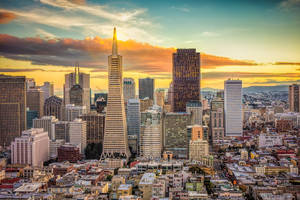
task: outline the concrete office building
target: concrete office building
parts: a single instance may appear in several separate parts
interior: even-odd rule
[[[77,118],[79,118],[79,116],[87,113],[87,111],[86,106],[76,106],[73,104],[69,104],[65,106],[64,111],[64,120],[67,121],[72,121]]]
[[[135,99],[136,97],[136,90],[135,83],[134,79],[130,78],[124,78],[123,81],[123,91],[124,101],[125,105],[127,103],[129,99]]]
[[[157,89],[155,92],[155,104],[161,107],[162,108],[164,107],[165,101],[165,90],[163,89]]]
[[[188,156],[188,148],[190,137],[187,132],[187,126],[190,125],[190,114],[184,113],[166,113],[164,117],[164,129],[163,127],[164,133],[164,151],[169,151],[173,152],[174,159],[175,158],[187,158]]]
[[[54,116],[42,116],[44,117],[34,119],[33,122],[33,127],[36,128],[43,128],[43,130],[47,132],[50,140],[51,140],[55,139],[55,134],[54,130],[55,126],[55,123],[58,122],[58,118],[57,120]]]
[[[224,83],[224,104],[225,126],[225,135],[228,136],[242,136],[243,132],[242,115],[242,81],[240,80],[226,80]]]
[[[19,164],[30,165],[34,167],[37,166],[43,167],[43,162],[47,161],[49,158],[49,140],[48,133],[44,131],[42,130],[44,129],[37,129],[33,128],[28,130],[22,132],[22,133],[21,137],[15,138],[11,145],[11,160],[12,164]]]
[[[159,110],[155,109],[149,109],[141,114],[143,119],[141,123],[140,145],[140,156],[149,159],[159,159],[161,158],[162,148],[162,126],[161,113]]]
[[[69,124],[69,139],[70,137],[69,143],[74,144],[79,146],[80,148],[81,153],[84,153],[85,147],[86,149],[87,142],[86,138],[87,134],[86,125],[86,121],[84,121],[81,119],[75,119],[74,121],[70,121]]]
[[[127,121],[127,131],[128,135],[136,135],[138,138],[140,134],[140,101],[137,99],[129,99],[127,105],[127,117],[126,115]]]
[[[70,142],[69,129],[69,122],[67,121],[59,121],[57,122],[56,122],[54,126],[54,130],[55,140],[64,140],[66,142]]]
[[[300,112],[300,85],[294,84],[293,84],[289,86],[289,110],[292,112]]]
[[[123,72],[122,57],[118,53],[117,43],[116,28],[114,28],[113,42],[112,49],[112,55],[108,57],[108,94],[107,109],[105,123],[105,131],[104,138],[103,151],[101,157],[102,159],[110,157],[124,157],[128,159],[130,157],[130,153],[128,145],[127,127],[125,110],[123,94],[123,89],[122,82],[123,84],[122,76]]]
[[[80,72],[79,71],[79,65],[77,65],[78,71],[77,73],[73,72],[74,73],[67,74],[65,75],[64,94],[64,104],[66,105],[71,104],[70,97],[70,91],[73,86],[76,85],[76,75],[78,72],[78,77],[77,79],[79,84],[83,91],[82,101],[82,105],[85,106],[88,111],[90,110],[90,76],[91,75]]]
[[[197,124],[198,125],[202,125],[202,114],[203,110],[202,109],[202,105],[201,101],[194,101],[196,100],[188,102],[187,101],[186,108],[186,112],[190,114],[191,116],[191,124],[193,125]]]
[[[23,76],[12,76],[0,75],[0,134],[0,146],[9,146],[14,139],[15,138],[21,135],[21,132],[26,129],[26,121],[27,123],[26,116],[26,78]]]
[[[63,100],[60,98],[56,96],[51,96],[45,100],[44,105],[44,115],[47,116],[55,116],[57,119],[62,120],[63,118]]]
[[[148,97],[150,99],[153,101],[154,99],[154,87],[155,89],[154,83],[154,79],[150,78],[145,78],[143,79],[139,79],[139,99],[143,99]]]
[[[48,98],[54,95],[54,87],[53,83],[47,82],[43,82],[45,83],[41,86],[38,87],[43,91],[43,101],[44,101]]]
[[[211,139],[213,143],[217,143],[220,141],[224,140],[225,135],[224,126],[224,100],[220,98],[216,98],[211,101],[210,118],[210,131]]]
[[[87,123],[87,133],[86,138],[87,144],[95,143],[99,143],[103,144],[104,134],[105,120],[105,116],[104,114],[100,114],[96,112],[89,112],[91,113],[81,115],[80,118]]]
[[[209,145],[207,140],[203,140],[200,139],[196,140],[190,140],[189,145],[189,158],[190,160],[194,160],[198,161],[202,160],[202,157],[210,155],[209,154]]]
[[[172,92],[172,99],[173,97],[172,106],[172,112],[186,112],[186,104],[193,100],[201,101],[200,84],[201,79],[200,68],[200,53],[196,52],[196,49],[177,49],[177,53],[173,53],[173,58],[172,87],[173,85]]]
[[[44,112],[43,113],[44,99],[44,95],[42,90],[37,88],[31,88],[27,90],[26,95],[26,105],[29,110],[36,111],[38,112],[38,117],[42,117]]]

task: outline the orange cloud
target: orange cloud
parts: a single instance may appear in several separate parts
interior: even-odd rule
[[[105,71],[107,63],[107,56],[111,54],[111,49],[112,43],[111,39],[104,39],[99,37],[91,38],[87,38],[83,40],[79,40],[67,38],[61,39],[46,39],[38,37],[30,38],[20,38],[13,36],[4,34],[0,34],[0,55],[7,58],[18,60],[22,60],[31,61],[33,65],[45,65],[72,66],[77,61],[79,62],[81,67],[94,68],[99,71]],[[177,50],[174,48],[166,48],[158,46],[154,46],[147,43],[142,43],[132,40],[128,40],[126,41],[118,41],[119,53],[123,56],[124,62],[125,70],[147,73],[152,73],[171,72],[172,68],[172,54]],[[238,60],[201,53],[201,58],[202,68],[215,68],[219,66],[234,65],[252,65],[256,63]]]
[[[6,24],[10,22],[11,21],[16,18],[16,15],[14,13],[1,11],[0,14],[0,24]]]

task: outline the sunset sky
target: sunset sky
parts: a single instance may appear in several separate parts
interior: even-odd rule
[[[119,52],[123,57],[124,77],[131,77],[135,79],[149,77],[155,78],[156,88],[167,88],[171,80],[172,62],[172,53],[178,48],[196,48],[201,54],[202,87],[223,88],[223,81],[228,78],[238,78],[243,80],[243,86],[260,85],[284,85],[294,83],[300,83],[300,0],[196,0],[192,1],[186,0],[155,1],[141,0],[131,1],[45,0],[1,0],[0,5],[0,74],[17,75],[23,75],[29,78],[34,78],[39,85],[46,81],[53,82],[57,91],[61,90],[64,82],[64,74],[72,72],[74,63],[78,61],[82,72],[90,73],[92,90],[107,90],[107,57],[111,52],[111,40],[113,32],[113,26],[117,28]]]

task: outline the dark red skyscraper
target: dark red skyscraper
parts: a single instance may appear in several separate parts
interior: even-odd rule
[[[186,112],[186,103],[192,100],[200,100],[201,97],[200,92],[200,76],[201,78],[200,69],[200,53],[196,53],[196,49],[177,49],[177,53],[173,53],[173,92],[172,97],[173,95],[172,108],[173,112]]]

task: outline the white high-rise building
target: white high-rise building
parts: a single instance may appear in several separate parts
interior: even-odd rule
[[[53,116],[44,116],[38,119],[33,119],[33,128],[43,128],[44,130],[44,131],[48,132],[48,135],[51,140],[55,139],[55,134],[54,130],[55,124],[58,120]]]
[[[49,158],[49,140],[48,133],[41,128],[34,128],[23,131],[21,137],[15,138],[15,139],[11,144],[11,160],[12,164],[22,164],[34,166],[43,166],[43,162],[47,161]]]
[[[130,99],[128,100],[127,109],[127,129],[128,135],[135,135],[138,137],[139,137],[140,131],[140,103],[139,99]]]
[[[205,156],[209,155],[209,145],[207,140],[197,139],[199,140],[190,140],[189,145],[189,159],[192,160],[197,160],[197,161],[201,160],[202,157]]]
[[[161,158],[162,146],[162,131],[161,114],[158,109],[153,108],[151,109],[146,111],[142,113],[141,112],[142,118],[141,128],[140,143],[140,156],[150,159],[157,159]]]
[[[80,148],[81,154],[82,152],[83,154],[85,149],[87,144],[86,139],[87,132],[86,125],[86,121],[84,121],[81,119],[76,119],[73,121],[69,122],[69,138],[70,138],[69,142],[72,144],[78,145]]]
[[[225,135],[228,136],[242,136],[243,132],[242,126],[242,81],[240,80],[226,80],[224,83],[224,103],[225,125]]]
[[[67,121],[72,121],[77,118],[79,118],[80,115],[87,114],[87,111],[86,106],[76,106],[73,104],[69,104],[65,106],[64,111],[65,112],[64,116],[64,120]]]
[[[129,99],[135,99],[136,95],[135,89],[136,90],[135,86],[135,82],[134,79],[130,78],[124,78],[123,81],[123,91],[124,99],[124,103],[127,103]]]
[[[54,94],[54,88],[53,83],[48,82],[44,82],[44,85],[38,87],[43,91],[44,99],[44,101],[51,96],[55,95]]]

